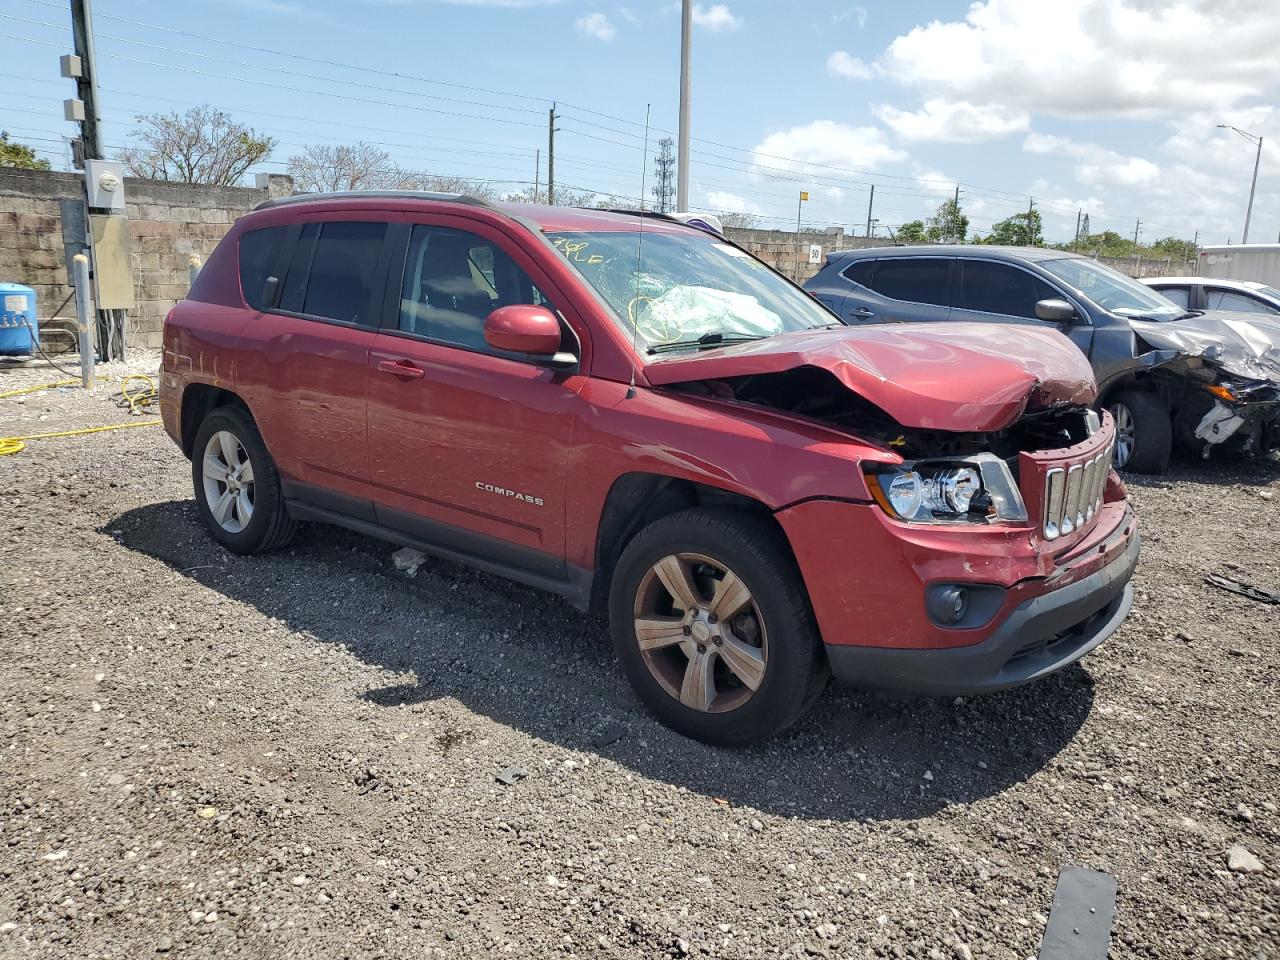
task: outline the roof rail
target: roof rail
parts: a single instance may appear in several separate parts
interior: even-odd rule
[[[427,191],[403,190],[353,190],[313,193],[303,193],[267,200],[255,206],[253,210],[261,210],[286,205],[334,200],[389,199],[420,200],[461,203],[493,208],[493,204],[484,199],[464,194],[455,194]]]

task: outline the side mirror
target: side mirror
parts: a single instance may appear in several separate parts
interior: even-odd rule
[[[1077,312],[1071,304],[1061,298],[1051,298],[1039,301],[1035,305],[1035,314],[1039,319],[1051,322],[1062,323],[1067,323],[1077,318]]]
[[[485,321],[483,330],[486,343],[495,350],[527,354],[535,357],[550,358],[558,353],[561,342],[561,332],[559,322],[554,314],[546,307],[524,304],[518,304],[498,308],[491,312]]]
[[[275,276],[268,276],[265,279],[261,296],[261,300],[264,310],[274,308],[277,304],[277,300],[279,293],[279,279]]]

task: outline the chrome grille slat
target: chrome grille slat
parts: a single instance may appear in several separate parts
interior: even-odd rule
[[[1107,481],[1111,467],[1114,442],[1110,442],[1090,458],[1049,468],[1044,473],[1043,501],[1041,527],[1043,539],[1052,541],[1081,530],[1095,520],[1102,508]]]

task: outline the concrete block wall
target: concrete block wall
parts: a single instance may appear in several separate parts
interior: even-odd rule
[[[254,187],[213,187],[125,178],[125,188],[130,229],[136,309],[130,311],[130,337],[134,344],[159,347],[162,318],[188,290],[188,261],[193,253],[203,262],[235,220],[266,199],[293,192],[290,178],[273,175]],[[62,228],[62,203],[80,201],[84,192],[80,174],[0,167],[0,280],[25,284],[37,290],[39,316],[46,317],[70,294]],[[47,349],[63,348],[70,343],[65,337],[47,340]],[[74,305],[70,303],[61,315],[74,317]]]

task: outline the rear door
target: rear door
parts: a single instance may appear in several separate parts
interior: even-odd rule
[[[1072,296],[1035,273],[1021,266],[1000,261],[962,258],[958,262],[958,277],[959,294],[951,313],[952,320],[1055,327],[1072,340],[1088,357],[1092,344],[1092,329],[1087,314]],[[1076,322],[1057,324],[1039,319],[1035,312],[1035,303],[1048,299],[1062,299],[1076,307],[1078,318]]]
[[[874,261],[858,261],[845,272],[850,286],[841,308],[841,315],[850,323],[940,321],[949,320],[954,259],[945,257],[907,256],[879,258]]]
[[[584,328],[575,333],[564,318],[569,305],[527,254],[498,228],[469,218],[422,215],[407,226],[407,242],[390,269],[384,327],[376,337],[368,360],[370,455],[378,521],[421,540],[540,577],[559,579],[564,577],[564,533],[570,440],[586,372],[556,371],[488,347],[483,334],[484,320],[497,307],[520,303],[542,304],[561,315],[565,349],[582,356]]]
[[[280,290],[276,305],[258,315],[241,361],[240,381],[246,384],[246,397],[284,481],[286,496],[365,519],[372,519],[372,505],[367,481],[366,374],[385,287],[388,222],[368,213],[306,215],[292,227],[283,262],[278,266]]]

